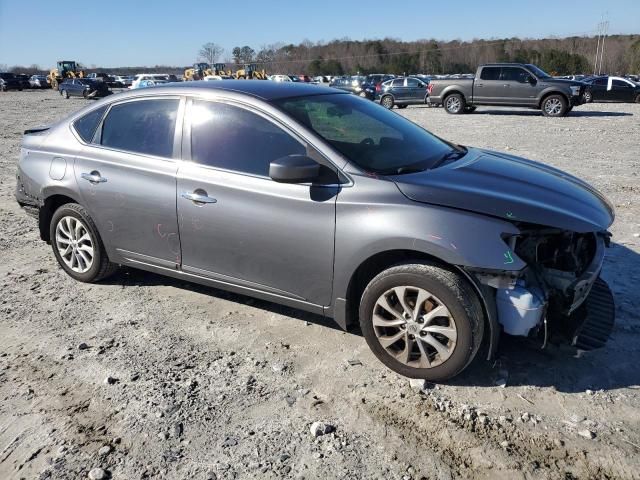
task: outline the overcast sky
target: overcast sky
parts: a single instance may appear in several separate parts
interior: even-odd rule
[[[611,33],[640,33],[640,0],[617,0],[613,2],[589,0],[518,0],[514,1],[442,0],[353,1],[315,0],[280,1],[276,0],[247,0],[225,1],[153,0],[142,2],[114,0],[100,1],[0,0],[0,64],[53,67],[58,59],[77,60],[86,65],[115,66],[189,65],[195,61],[201,45],[209,41],[221,44],[229,53],[234,46],[248,45],[258,51],[262,45],[278,42],[298,43],[306,39],[315,42],[347,37],[354,40],[389,37],[410,40],[434,38],[443,40],[485,38],[566,36],[580,34],[594,34],[603,15],[608,15]]]

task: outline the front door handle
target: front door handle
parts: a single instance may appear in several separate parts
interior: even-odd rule
[[[98,171],[93,171],[90,173],[81,173],[81,178],[85,179],[94,184],[99,183],[103,183],[108,182],[106,178],[102,177]]]
[[[207,193],[201,190],[197,190],[192,193],[188,192],[184,192],[181,194],[182,198],[193,201],[195,203],[204,204],[208,204],[217,203],[217,199],[208,196]]]
[[[481,83],[477,84],[475,84],[474,87],[483,87],[483,84]]]

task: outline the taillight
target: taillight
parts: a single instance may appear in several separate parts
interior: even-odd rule
[[[381,84],[376,84],[375,90],[377,91],[375,92],[380,92],[381,90]]]
[[[431,94],[433,87],[432,83],[431,85],[430,83],[427,88],[428,93]]]

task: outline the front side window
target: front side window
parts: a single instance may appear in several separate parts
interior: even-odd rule
[[[191,109],[191,159],[200,164],[248,174],[268,177],[270,162],[291,154],[306,154],[306,147],[287,132],[262,116],[240,107],[222,103],[194,100]]]
[[[421,85],[422,82],[414,78],[411,78],[407,79],[407,86],[412,88],[416,88]]]
[[[528,72],[521,68],[515,67],[502,67],[501,72],[501,80],[506,81],[513,81],[521,83],[526,83],[531,75]]]
[[[349,160],[367,171],[383,174],[392,174],[405,173],[411,170],[424,170],[433,168],[448,158],[448,153],[457,152],[456,148],[431,134],[407,119],[374,103],[351,95],[341,94],[328,94],[279,100],[273,103],[295,119],[315,132]]]
[[[75,121],[73,125],[76,131],[85,142],[90,143],[95,133],[96,129],[102,118],[107,108],[106,105],[92,111]]]
[[[149,99],[113,105],[107,115],[102,126],[101,144],[111,148],[137,153],[169,158],[173,158],[173,151],[175,128],[179,99]]]

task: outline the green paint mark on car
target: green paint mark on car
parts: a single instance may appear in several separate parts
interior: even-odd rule
[[[504,254],[505,261],[504,264],[510,264],[514,263],[514,260],[510,251],[511,250],[507,250]]]

